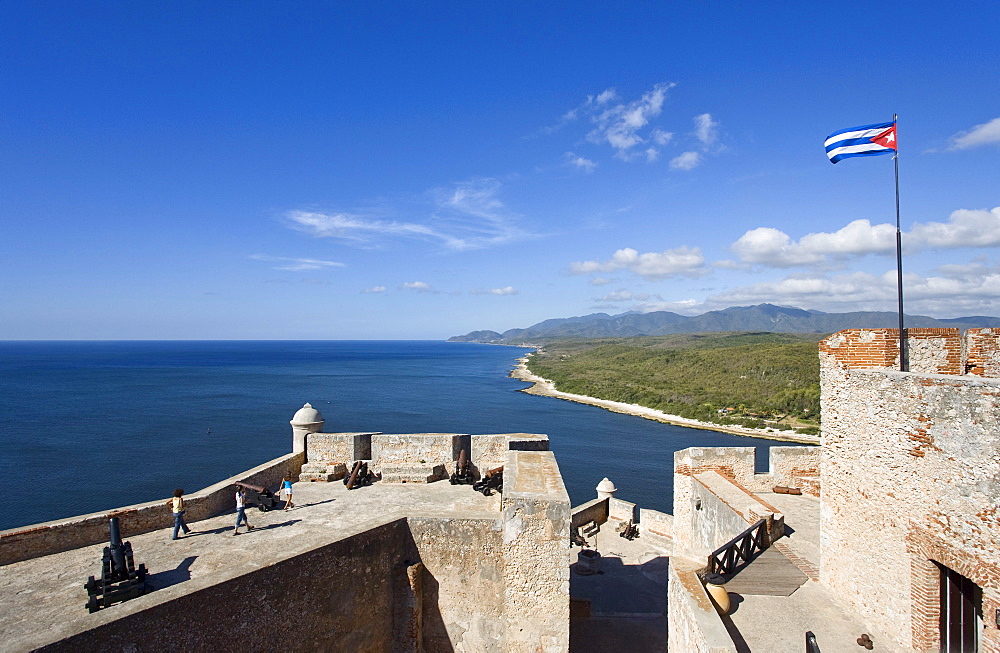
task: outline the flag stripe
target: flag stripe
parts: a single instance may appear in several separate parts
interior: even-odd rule
[[[835,164],[841,160],[847,158],[865,156],[873,156],[887,154],[895,154],[897,151],[890,149],[880,149],[876,151],[869,150],[869,151],[846,153],[839,153],[830,157],[831,162]]]

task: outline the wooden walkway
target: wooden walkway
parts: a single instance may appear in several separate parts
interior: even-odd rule
[[[772,547],[762,552],[748,564],[736,573],[725,585],[726,591],[742,595],[789,596],[808,580],[808,576],[799,569],[781,552]]]

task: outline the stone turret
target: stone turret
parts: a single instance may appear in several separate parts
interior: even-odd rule
[[[320,432],[325,422],[320,412],[312,407],[310,403],[307,403],[297,411],[290,422],[292,427],[293,441],[293,453],[305,452],[306,448],[306,439],[308,434],[313,433]]]
[[[613,498],[617,490],[617,489],[613,482],[609,480],[609,478],[605,477],[596,488],[598,499]]]

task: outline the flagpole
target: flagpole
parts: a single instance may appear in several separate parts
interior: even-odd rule
[[[894,162],[895,182],[896,226],[897,283],[898,299],[899,341],[900,365],[900,371],[909,371],[907,335],[904,326],[903,299],[903,280],[901,246],[900,213],[898,169],[898,130],[895,137],[896,153],[893,157]],[[894,130],[896,128],[897,116],[895,113],[893,119]]]

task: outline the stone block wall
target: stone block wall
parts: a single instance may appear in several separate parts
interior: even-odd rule
[[[409,465],[420,464],[435,465],[439,464],[450,465],[456,456],[456,438],[461,437],[456,434],[448,433],[392,434],[380,433],[372,436],[372,464],[377,468],[386,465]]]
[[[330,465],[343,464],[349,467],[355,460],[370,460],[372,456],[372,437],[379,433],[313,433],[308,435],[306,442],[306,447],[309,463],[320,463]]]
[[[509,451],[505,463],[502,504],[503,520],[503,556],[505,560],[504,612],[503,619],[505,633],[504,651],[563,652],[569,647],[569,569],[567,553],[571,515],[570,501],[553,454],[548,451]]]
[[[423,593],[422,642],[425,651],[472,651],[488,653],[503,651],[504,636],[503,627],[505,559],[502,554],[503,526],[498,517],[491,519],[460,519],[409,518],[408,523],[420,560],[424,567],[422,583]]]
[[[637,504],[612,497],[609,500],[609,518],[622,521],[629,521],[636,522],[638,517]]]
[[[866,370],[866,364],[891,359],[896,347],[893,330],[852,331],[835,334],[820,344],[823,423],[820,580],[874,626],[896,638],[891,647],[901,650],[937,650],[939,609],[937,562],[963,574],[982,588],[985,620],[981,650],[1000,653],[1000,632],[992,617],[1000,606],[1000,440],[1000,379],[960,374],[970,362],[984,374],[996,356],[994,335],[981,329],[967,332],[964,344],[947,330],[936,330],[913,350],[919,357],[910,366],[935,372],[901,373],[881,364]],[[863,357],[851,343],[869,343]],[[872,343],[882,343],[882,355]]]
[[[46,653],[86,651],[126,651],[158,653],[164,651],[242,650],[250,652],[339,650],[362,651],[393,651],[394,607],[393,578],[404,557],[415,549],[405,520],[397,520],[351,537],[345,538],[266,567],[249,570],[244,574],[220,582],[205,578],[160,590],[148,596],[157,603],[138,610],[139,601],[125,603],[92,616],[98,626],[63,638],[38,650]]]
[[[168,527],[174,523],[171,509],[165,505],[168,496],[155,501],[19,528],[0,531],[0,566],[24,560],[90,545],[109,542],[109,518],[118,516],[123,538]],[[234,509],[234,482],[241,482],[274,488],[287,473],[297,477],[305,459],[304,453],[291,453],[273,460],[196,492],[185,495],[186,521],[190,523]]]
[[[776,485],[802,486],[801,478],[809,476],[817,480],[810,485],[810,493],[819,491],[818,469],[820,452],[818,447],[796,446],[792,447],[771,447],[770,471],[763,474],[754,474],[754,447],[703,448],[697,446],[674,453],[673,539],[678,551],[690,556],[704,556],[761,518],[769,519],[769,526],[776,538],[781,520],[780,513],[777,520],[771,517],[777,510],[753,498],[749,493],[769,491]],[[742,503],[752,502],[756,507],[752,509],[735,505],[732,500],[726,501],[720,495],[729,493],[726,488],[735,489]],[[709,483],[712,487],[706,487],[706,481],[696,477],[709,472],[715,473],[727,483]]]
[[[639,530],[641,536],[652,536],[672,539],[674,530],[674,520],[673,515],[649,509],[639,509]]]
[[[599,525],[607,522],[609,515],[609,498],[597,498],[573,508],[571,518],[571,528],[575,530],[585,524],[592,522]]]
[[[699,563],[674,556],[671,560],[668,579],[668,650],[689,653],[736,653],[737,649],[697,574]]]

